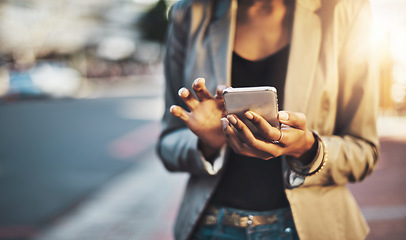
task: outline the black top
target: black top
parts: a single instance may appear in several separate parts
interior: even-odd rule
[[[266,211],[289,206],[283,187],[281,164],[281,158],[266,160],[238,155],[232,150],[226,163],[224,175],[212,199],[211,204],[241,209],[257,211]],[[232,87],[273,86],[277,89],[279,102],[279,109],[282,109],[283,104],[284,90],[288,59],[289,46],[287,46],[264,59],[256,61],[250,61],[245,59],[234,53],[232,61]]]

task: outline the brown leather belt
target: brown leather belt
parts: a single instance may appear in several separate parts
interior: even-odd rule
[[[242,215],[225,211],[222,220],[222,224],[235,227],[249,227],[247,226],[253,227],[263,225],[267,225],[272,224],[278,222],[278,214],[266,215]],[[217,224],[218,220],[219,213],[219,209],[211,206],[209,206],[201,220],[201,224],[206,225],[213,225]],[[288,219],[292,217],[287,216]]]

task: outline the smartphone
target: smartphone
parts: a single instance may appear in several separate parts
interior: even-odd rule
[[[244,113],[249,110],[257,113],[270,123],[274,127],[279,128],[280,126],[277,116],[278,112],[278,108],[277,91],[275,87],[267,86],[261,87],[251,87],[231,88],[227,88],[223,90],[223,96],[227,113],[228,114],[235,114],[240,119],[244,122],[254,135],[254,136],[258,138],[262,138],[260,133],[258,129],[245,117]]]

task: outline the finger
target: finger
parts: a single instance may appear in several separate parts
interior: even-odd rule
[[[226,137],[227,141],[232,149],[237,153],[241,153],[242,143],[239,137],[237,136],[232,127],[231,127],[227,118],[223,118],[222,117],[221,122],[223,129],[223,131]]]
[[[216,93],[215,98],[219,99],[223,99],[223,93],[224,89],[228,88],[230,86],[224,85],[218,85],[216,89]]]
[[[194,82],[192,86],[193,89],[197,97],[200,101],[209,100],[207,99],[212,99],[213,97],[208,90],[205,85],[205,79],[203,78],[197,78]]]
[[[291,112],[284,111],[280,111],[278,114],[278,120],[283,124],[285,124],[298,129],[305,130],[306,128],[306,117],[303,113]]]
[[[270,140],[264,139],[266,140],[256,138],[246,125],[239,119],[236,119],[236,122],[233,118],[229,118],[230,121],[236,129],[238,129],[241,136],[244,142],[250,147],[257,151],[273,156],[279,156],[284,145],[279,142],[279,144],[273,144],[272,140],[273,141],[282,141],[281,136],[282,138],[282,132],[278,130],[280,129],[275,128],[270,125],[268,127],[272,130],[278,132],[274,135],[278,136],[274,139]],[[260,115],[256,114],[257,117],[260,117]],[[261,129],[258,130],[261,132]],[[265,121],[263,118],[262,119]]]
[[[255,157],[267,160],[274,157],[273,155],[265,151],[253,148],[252,148],[241,139],[240,135],[239,135],[234,131],[232,126],[230,126],[228,119],[224,118],[222,118],[222,124],[227,140],[228,143],[233,150],[236,153],[251,157]]]
[[[174,105],[173,104],[170,108],[170,112],[175,116],[180,118],[181,119],[185,122],[187,122],[189,119],[189,113],[182,108],[178,106]]]
[[[199,101],[191,94],[189,90],[183,87],[184,88],[179,89],[178,94],[188,107],[190,111],[193,111],[199,105]]]
[[[285,125],[283,125],[280,130],[281,130],[280,135],[281,133],[280,139],[276,141],[279,141],[279,146],[286,146],[292,144],[296,144],[297,139],[296,138],[298,132],[303,130],[299,129],[298,129]]]
[[[281,131],[277,128],[276,128],[271,125],[260,115],[252,111],[248,111],[246,112],[245,113],[245,117],[250,121],[257,127],[260,132],[262,137],[267,140],[270,141],[279,141],[281,138]]]
[[[235,128],[238,131],[239,135],[242,139],[248,146],[256,148],[258,140],[255,137],[249,128],[235,115],[228,115],[227,117],[229,121]]]
[[[244,146],[244,142],[242,140],[241,136],[238,134],[236,129],[232,126],[227,118],[222,118],[221,120],[222,122],[223,130],[230,145],[236,153],[238,153],[242,154],[243,152],[242,150]]]

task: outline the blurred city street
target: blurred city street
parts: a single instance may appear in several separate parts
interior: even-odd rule
[[[92,91],[95,99],[64,99],[48,101],[36,100],[23,101],[16,103],[7,103],[0,106],[0,124],[4,127],[0,136],[1,155],[0,166],[0,234],[0,239],[32,239],[37,236],[42,239],[167,239],[172,224],[185,175],[171,175],[165,171],[155,155],[154,145],[160,130],[159,120],[163,109],[163,81],[161,75],[139,78],[121,86],[101,85]]]
[[[163,110],[162,92],[163,88],[162,78],[158,75],[148,81],[144,79],[133,81],[133,85],[98,88],[96,99],[71,99],[47,101],[24,101],[0,106],[0,123],[4,128],[0,137],[1,154],[0,175],[0,196],[8,196],[0,198],[0,239],[71,240],[83,240],[94,239],[103,240],[146,239],[172,239],[171,230],[187,176],[183,174],[173,174],[166,172],[156,155],[154,147],[160,128],[159,119]],[[371,228],[369,240],[388,239],[403,239],[406,232],[406,196],[403,173],[406,169],[404,158],[406,154],[406,118],[380,118],[379,129],[382,147],[381,159],[375,172],[363,182],[350,186]],[[128,88],[133,89],[133,94],[129,93]]]
[[[173,239],[172,229],[188,175],[184,173],[170,173],[165,170],[155,152],[155,147],[161,128],[160,121],[164,108],[164,85],[162,60],[164,52],[169,8],[176,0],[17,0],[5,0],[0,2],[0,240],[169,240]],[[371,229],[367,240],[400,240],[406,237],[406,195],[404,174],[406,170],[406,25],[406,0],[371,0],[374,17],[373,36],[379,65],[380,91],[378,127],[381,145],[381,158],[374,173],[359,184],[348,184]]]

